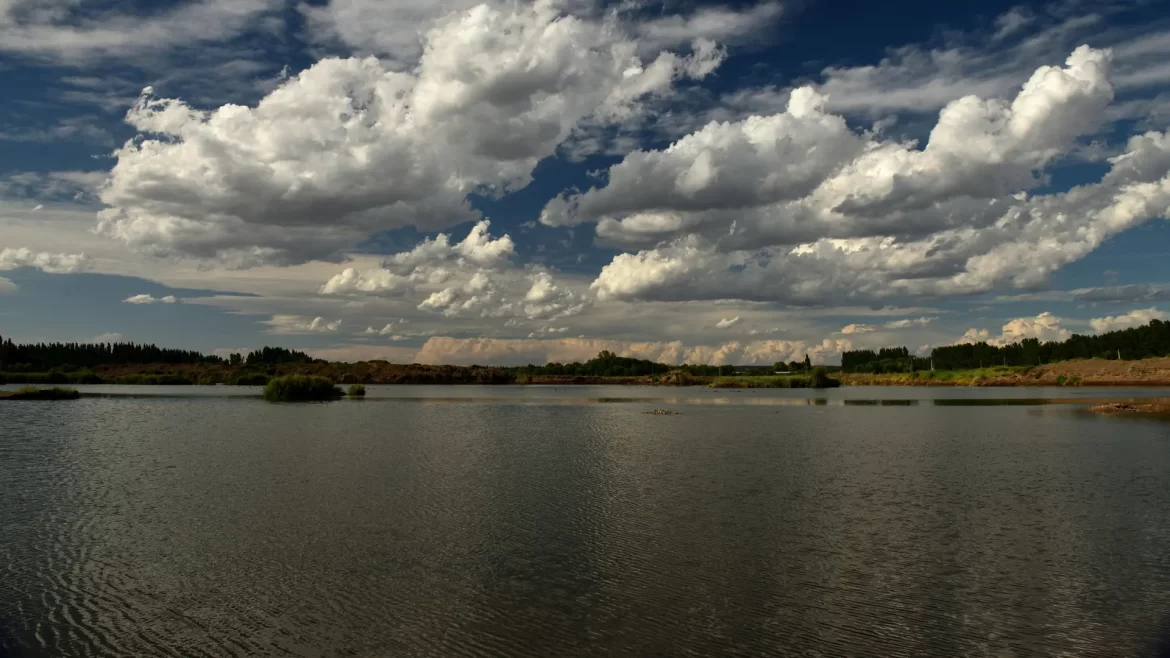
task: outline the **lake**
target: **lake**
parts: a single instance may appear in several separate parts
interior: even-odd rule
[[[1146,418],[1093,416],[1082,403],[1095,397],[1170,396],[1167,390],[872,388],[744,391],[623,387],[369,387],[369,399],[295,405],[265,404],[253,387],[93,387],[77,402],[0,402],[0,656],[1033,656],[1170,656],[1170,424]],[[655,407],[681,411],[682,415],[647,415]]]

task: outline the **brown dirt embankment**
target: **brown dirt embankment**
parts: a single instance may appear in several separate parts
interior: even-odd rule
[[[1170,357],[1128,361],[1093,359],[1070,361],[1027,368],[1015,367],[994,367],[974,370],[875,374],[845,374],[841,376],[845,386],[1004,386],[1091,386],[1106,387],[1113,386],[1170,387]]]
[[[1079,360],[1039,366],[1024,373],[1008,376],[1022,381],[1020,385],[1060,385],[1099,386],[1170,386],[1170,358],[1153,358],[1135,361],[1125,361],[1098,359]]]

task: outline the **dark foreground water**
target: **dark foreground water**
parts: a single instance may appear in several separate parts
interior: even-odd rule
[[[371,389],[372,400],[283,406],[191,388],[181,397],[93,398],[61,403],[0,402],[0,656],[844,656],[1170,656],[1170,423],[1090,415],[1071,405],[967,406],[933,404],[930,397],[1003,397],[1004,391],[862,389],[830,393],[821,406],[798,391],[683,391],[661,401],[662,389]],[[1010,391],[1014,398],[1050,398],[1068,391]],[[665,405],[684,415],[655,417],[642,412]]]

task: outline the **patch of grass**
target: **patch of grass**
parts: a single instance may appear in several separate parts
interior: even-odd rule
[[[269,381],[264,390],[264,398],[272,402],[288,402],[333,400],[344,396],[343,391],[328,378],[317,376],[292,375],[284,377],[278,377]]]
[[[79,384],[88,385],[103,384],[103,379],[91,371],[82,371],[73,373],[74,383]]]
[[[245,386],[264,386],[268,384],[271,378],[268,375],[261,373],[250,372],[239,375],[230,382],[234,385]]]
[[[708,386],[715,388],[834,388],[840,386],[840,381],[829,377],[826,370],[822,367],[816,367],[809,375],[742,376],[718,377]]]
[[[26,386],[12,392],[0,392],[0,400],[69,400],[81,398],[77,390],[57,387],[45,389],[40,389],[34,386]]]
[[[349,387],[347,393],[348,397],[364,397],[366,394],[366,389],[364,385],[360,384],[354,384]]]
[[[121,385],[150,385],[154,386],[167,385],[194,385],[194,382],[184,376],[171,374],[134,374],[130,375],[123,375],[113,378],[109,383]]]

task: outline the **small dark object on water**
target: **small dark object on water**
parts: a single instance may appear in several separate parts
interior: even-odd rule
[[[1170,413],[1170,402],[1163,400],[1151,400],[1153,401],[1142,403],[1109,403],[1091,407],[1089,410],[1100,413],[1137,413],[1166,414]]]
[[[682,412],[672,410],[664,409],[655,409],[644,413],[652,415],[682,415]]]

